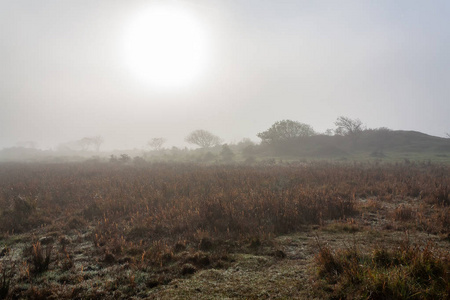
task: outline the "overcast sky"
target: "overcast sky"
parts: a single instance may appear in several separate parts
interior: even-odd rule
[[[12,146],[21,141],[36,141],[41,148],[54,148],[60,143],[81,139],[86,136],[101,135],[105,140],[104,149],[142,148],[154,136],[168,139],[167,146],[185,146],[184,137],[194,129],[207,129],[228,142],[237,142],[246,136],[258,142],[256,134],[269,128],[276,120],[290,119],[309,124],[319,132],[333,127],[336,118],[342,115],[361,119],[368,128],[387,127],[392,129],[415,130],[438,136],[450,131],[450,0],[392,1],[333,1],[204,0],[166,1],[189,10],[208,33],[209,63],[196,82],[187,87],[161,91],[153,89],[137,81],[127,68],[122,55],[124,28],[143,7],[156,1],[36,0],[0,0],[0,148]]]

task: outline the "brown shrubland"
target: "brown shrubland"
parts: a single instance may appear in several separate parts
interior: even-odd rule
[[[59,239],[62,249],[60,255],[52,254],[52,244],[44,249],[40,244],[29,241],[32,272],[34,276],[60,267],[62,272],[78,272],[75,254],[70,252],[78,241],[91,243],[98,265],[94,268],[107,268],[114,264],[130,266],[135,270],[152,273],[145,285],[151,287],[167,283],[174,277],[185,277],[205,268],[226,267],[231,263],[227,253],[248,244],[248,252],[263,253],[266,242],[272,237],[315,228],[324,228],[332,232],[357,233],[379,215],[383,213],[384,229],[416,230],[450,237],[450,166],[414,163],[404,164],[376,164],[364,163],[343,164],[318,162],[277,165],[215,165],[144,163],[138,166],[106,163],[26,164],[3,164],[0,170],[0,235],[6,238],[20,233],[33,235],[40,228]],[[317,260],[321,276],[334,283],[338,282],[336,274],[348,274],[340,291],[346,291],[351,280],[365,281],[373,271],[359,268],[362,261],[370,267],[371,260],[387,260],[390,267],[400,254],[383,248],[371,256],[357,252],[346,253],[324,247],[319,252]],[[133,273],[111,283],[104,289],[117,289],[117,285],[127,285],[126,295],[131,296],[137,284]],[[415,258],[419,268],[440,264],[433,255],[430,259],[420,256],[416,250],[408,250],[407,254]],[[82,273],[66,279],[74,284],[86,280],[87,275]],[[283,250],[270,250],[278,260],[287,257]],[[4,273],[1,278],[2,291],[10,287]],[[32,289],[28,293],[45,294],[44,290]],[[371,215],[370,220],[361,221],[365,215]],[[70,293],[78,294],[78,288]]]

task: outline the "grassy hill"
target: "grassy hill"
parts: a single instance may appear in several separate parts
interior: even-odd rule
[[[366,130],[357,136],[330,136],[320,135],[308,137],[304,137],[289,141],[266,146],[265,154],[281,157],[302,157],[310,159],[361,159],[376,158],[390,160],[414,159],[440,161],[450,161],[450,139],[437,137],[414,131],[404,131],[400,130],[396,131],[382,130]]]

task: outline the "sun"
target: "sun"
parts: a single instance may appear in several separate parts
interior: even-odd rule
[[[123,54],[126,65],[132,74],[142,83],[150,87],[158,89],[169,89],[189,86],[199,79],[206,69],[209,57],[208,40],[205,28],[192,12],[184,7],[178,7],[163,5],[153,5],[139,12],[132,17],[124,32],[123,47]]]

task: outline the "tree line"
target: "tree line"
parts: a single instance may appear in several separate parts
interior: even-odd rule
[[[269,129],[257,134],[263,144],[274,144],[302,137],[308,137],[316,135],[320,135],[310,125],[296,121],[288,120],[276,121]],[[333,130],[329,129],[323,134],[328,135],[334,135],[349,136],[353,139],[356,139],[361,132],[365,129],[361,120],[357,119],[353,119],[348,117],[341,116],[337,118],[335,124],[337,128]],[[217,136],[206,130],[195,130],[188,135],[185,139],[186,142],[196,145],[202,148],[210,148],[221,144],[222,140]],[[147,144],[155,150],[160,150],[163,144],[166,140],[162,138],[154,138]]]
[[[354,144],[361,133],[366,129],[361,120],[343,116],[339,116],[335,122],[336,129],[328,129],[323,133],[316,132],[311,125],[300,122],[287,119],[275,122],[271,127],[255,135],[261,139],[261,145],[273,145],[282,143],[304,137],[309,137],[317,135],[329,135],[348,136]],[[195,145],[201,148],[206,149],[222,145],[223,141],[220,137],[204,129],[199,129],[191,132],[185,137],[185,141],[190,144]],[[95,151],[99,152],[104,140],[102,136],[98,135],[97,136],[87,137],[71,142],[60,144],[57,149],[60,151]],[[163,137],[156,137],[151,139],[147,142],[147,146],[155,151],[162,151],[167,139]],[[17,144],[26,148],[36,148],[28,145],[33,142],[27,142],[26,146]]]

